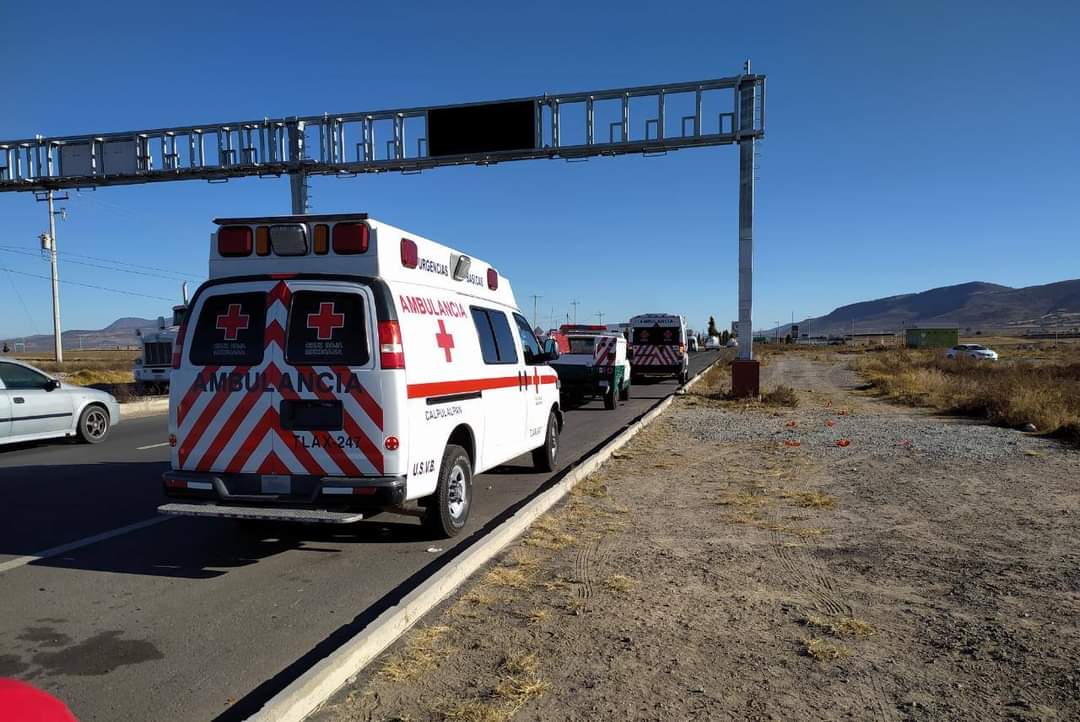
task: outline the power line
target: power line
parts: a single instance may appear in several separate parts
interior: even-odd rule
[[[74,285],[82,287],[128,295],[173,302],[176,298],[170,298],[106,287],[66,280],[61,280],[60,283],[65,283],[69,285]],[[52,280],[50,276],[41,275],[8,268],[0,266],[0,269],[8,272],[35,278],[47,280]]]
[[[194,279],[196,277],[183,276],[179,274],[167,275],[160,273],[156,273],[131,269],[120,268],[106,265],[82,261],[72,260],[65,257],[64,262],[68,264],[72,264],[111,271],[120,272],[147,277],[158,278],[175,281],[190,278]],[[15,249],[0,247],[0,251],[5,252],[37,257],[39,254],[33,251]]]
[[[61,253],[56,254],[70,263],[111,270],[165,278],[176,277],[180,280],[189,279],[195,280],[202,277],[198,275],[182,273],[159,267],[128,263],[123,261],[67,252]],[[150,271],[156,271],[161,273],[149,273],[88,263],[81,261],[69,260],[73,258],[83,258],[119,266],[127,266],[137,269],[146,269]],[[0,245],[0,251],[8,252],[37,257],[38,253],[34,251],[13,246]],[[165,276],[160,274],[170,274]]]
[[[38,329],[26,303],[13,279],[9,270],[5,268],[4,270],[8,272],[7,278],[26,315],[31,327],[35,334],[38,333]]]

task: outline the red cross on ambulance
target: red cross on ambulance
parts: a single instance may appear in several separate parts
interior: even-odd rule
[[[447,332],[444,320],[440,319],[438,321],[439,332],[436,335],[437,345],[444,350],[446,362],[452,362],[451,350],[455,347],[453,336]]]
[[[316,330],[317,340],[322,341],[332,340],[335,329],[343,328],[345,324],[345,313],[336,313],[334,302],[321,302],[318,312],[307,314],[307,328]]]
[[[241,312],[242,308],[240,303],[232,303],[228,305],[227,313],[216,316],[216,328],[224,332],[224,339],[228,341],[233,341],[237,340],[239,331],[246,330],[249,328],[250,316]]]

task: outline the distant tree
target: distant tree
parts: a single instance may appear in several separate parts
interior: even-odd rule
[[[720,335],[722,344],[726,344],[730,339],[731,335],[729,330],[725,329]]]
[[[791,334],[790,333],[785,336],[785,344],[789,344],[793,343],[793,339]]]
[[[708,322],[708,326],[707,335],[711,337],[721,335],[717,329],[714,316],[710,316]]]
[[[6,341],[3,345],[3,349],[2,350],[5,354],[9,353],[9,347]]]

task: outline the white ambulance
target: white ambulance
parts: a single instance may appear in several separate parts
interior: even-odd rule
[[[686,383],[689,377],[689,357],[687,351],[687,337],[685,320],[680,315],[660,313],[650,313],[632,317],[629,322],[630,330],[630,347],[629,354],[634,377],[672,377],[678,379],[680,383]]]
[[[169,418],[172,470],[164,474],[165,493],[177,501],[158,507],[165,514],[347,523],[387,508],[416,515],[437,535],[453,536],[465,526],[473,500],[472,476],[530,451],[539,471],[554,469],[562,420],[557,377],[526,319],[519,312],[509,283],[490,265],[361,214],[218,219],[212,239],[208,281],[197,290],[174,349]]]

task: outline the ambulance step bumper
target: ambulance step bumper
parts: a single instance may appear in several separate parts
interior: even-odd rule
[[[356,512],[338,512],[315,509],[306,509],[251,507],[210,504],[168,503],[158,507],[158,512],[169,515],[228,518],[306,523],[320,523],[343,524],[353,523],[363,519],[363,514]]]

